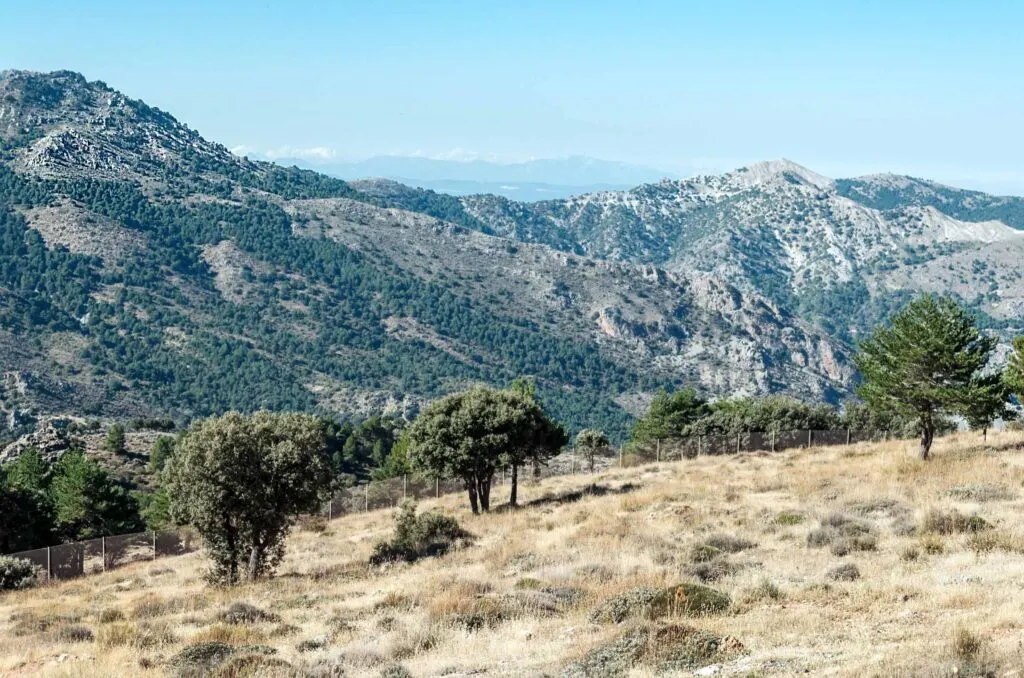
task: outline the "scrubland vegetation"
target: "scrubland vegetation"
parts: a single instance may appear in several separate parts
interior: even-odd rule
[[[144,675],[295,676],[524,676],[689,675],[711,665],[722,675],[952,676],[1009,675],[1022,668],[1019,580],[1024,574],[1024,533],[1017,518],[1024,479],[1024,434],[1004,431],[983,442],[978,432],[939,438],[930,461],[917,459],[912,441],[687,460],[543,481],[521,487],[520,508],[473,516],[462,496],[449,496],[416,508],[349,516],[332,522],[308,521],[291,535],[278,576],[225,589],[206,584],[207,559],[198,554],[162,560],[60,584],[9,593],[0,598],[0,674],[9,675],[76,676]],[[446,548],[429,547],[422,557],[373,558],[403,535],[395,520],[402,514],[412,540],[423,539],[417,518],[428,514]]]

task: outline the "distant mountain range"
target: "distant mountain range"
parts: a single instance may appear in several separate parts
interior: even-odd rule
[[[596,425],[621,438],[655,389],[693,384],[713,397],[778,392],[835,403],[850,396],[855,378],[850,356],[857,339],[920,290],[956,294],[1004,339],[1024,327],[1024,203],[896,175],[834,181],[786,160],[763,162],[730,172],[530,203],[495,195],[452,196],[381,179],[348,182],[314,172],[241,158],[157,110],[76,73],[0,73],[0,415],[12,431],[43,414],[194,417],[230,409],[307,409],[357,416],[384,410],[412,414],[428,399],[472,383],[506,384],[518,375],[533,375],[545,402],[571,429]]]
[[[668,172],[642,166],[578,156],[560,159],[541,159],[518,163],[502,163],[480,160],[458,161],[409,156],[379,156],[356,162],[344,163],[291,158],[278,158],[274,160],[277,164],[309,169],[347,180],[382,178],[393,180],[412,186],[457,195],[489,193],[524,201],[533,201],[567,197],[596,191],[621,190],[668,176]]]

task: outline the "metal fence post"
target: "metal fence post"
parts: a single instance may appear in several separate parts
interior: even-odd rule
[[[368,512],[368,489],[369,483],[364,485],[364,512]]]
[[[808,439],[807,446],[809,449],[812,445],[813,437],[813,431],[809,429],[808,432]]]
[[[623,446],[624,445],[620,444],[619,449],[619,467],[622,468],[623,466]]]
[[[741,439],[742,435],[741,433],[737,433],[736,440],[736,453],[739,454],[741,450]]]
[[[702,448],[702,436],[698,434],[697,439],[697,456],[698,458],[701,454]]]
[[[407,499],[407,495],[408,475],[406,474],[404,475],[403,476],[403,501]]]
[[[51,547],[47,547],[46,550],[47,574],[47,583],[51,582],[52,576],[51,553]]]
[[[846,445],[848,446],[851,444],[852,432],[848,427],[847,432]]]
[[[776,450],[775,437],[776,434],[774,428],[771,432],[770,443],[770,450],[773,454]]]
[[[439,478],[435,478],[435,498],[439,498]]]
[[[101,547],[102,567],[102,571],[105,572],[107,563],[106,553],[105,536],[101,537]]]
[[[656,460],[659,464],[661,460],[660,449],[661,451],[661,439],[657,437],[656,442]]]
[[[154,562],[157,558],[157,533],[154,531],[152,534],[153,556]]]

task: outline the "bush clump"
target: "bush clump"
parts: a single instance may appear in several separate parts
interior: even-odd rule
[[[603,601],[592,611],[589,618],[592,622],[617,624],[629,618],[641,618],[652,619],[677,616],[704,616],[724,613],[731,605],[731,600],[728,595],[706,586],[690,583],[685,583],[663,589],[648,587],[633,588]]]
[[[262,646],[234,646],[218,642],[203,642],[187,646],[169,660],[167,664],[170,674],[176,678],[198,678],[222,673],[212,674],[234,656],[250,656],[257,655],[265,657],[277,653],[274,648]],[[229,676],[240,676],[253,674],[240,673],[232,674],[223,674]]]
[[[925,533],[936,533],[942,535],[970,533],[977,533],[991,528],[991,524],[979,516],[975,515],[965,515],[954,509],[947,512],[932,509],[925,515],[921,525],[921,531]]]
[[[871,535],[871,527],[866,523],[837,512],[822,520],[820,526],[809,533],[807,537],[807,546],[817,548],[839,544],[838,550],[848,552],[858,550],[873,550],[878,544]]]
[[[280,621],[279,615],[267,612],[253,605],[246,603],[236,602],[219,614],[219,620],[225,623],[239,625],[265,623],[276,623]]]
[[[854,581],[860,578],[859,568],[854,563],[845,563],[829,570],[826,575],[826,578],[831,581]]]
[[[720,552],[731,553],[736,553],[757,547],[756,543],[736,536],[721,534],[717,534],[709,537],[703,541],[703,545],[711,548],[716,549]]]
[[[693,670],[725,661],[744,651],[742,643],[732,637],[721,637],[686,625],[668,624],[664,625],[645,625],[630,630],[609,644],[597,648],[588,653],[585,658],[566,667],[564,674],[565,678],[598,678],[624,676],[634,667],[650,667],[658,674],[662,673]]]
[[[412,675],[409,670],[400,664],[389,664],[382,669],[379,674],[379,678],[412,678]]]
[[[414,502],[405,502],[396,520],[395,532],[392,540],[376,543],[370,559],[371,566],[395,561],[414,562],[420,558],[444,555],[459,544],[468,542],[472,535],[461,528],[455,519],[435,512],[430,512],[417,515]]]
[[[246,653],[242,654],[234,654],[221,664],[210,674],[212,678],[292,678],[297,675],[291,665],[283,659],[263,653]]]
[[[72,643],[92,642],[94,639],[94,634],[89,628],[78,625],[69,625],[59,627],[56,634],[57,640],[61,642]]]
[[[0,556],[0,591],[20,590],[36,585],[36,567],[28,560],[6,556]]]

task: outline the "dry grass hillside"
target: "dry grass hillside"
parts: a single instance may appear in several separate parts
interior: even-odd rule
[[[667,675],[778,676],[804,674],[842,676],[1024,675],[1024,528],[1020,524],[1024,478],[1024,434],[1002,432],[984,444],[972,433],[940,440],[931,463],[915,459],[911,442],[707,458],[547,480],[525,488],[525,508],[473,518],[462,496],[441,498],[439,508],[459,519],[476,541],[442,557],[375,569],[366,565],[373,545],[392,531],[394,510],[357,515],[295,531],[278,577],[265,583],[228,590],[208,588],[201,579],[205,559],[197,554],[137,565],[101,575],[0,597],[0,676],[218,675],[223,676],[640,676]],[[209,640],[242,647],[209,674],[168,662],[187,646]],[[730,599],[697,588],[673,586],[702,581]]]

